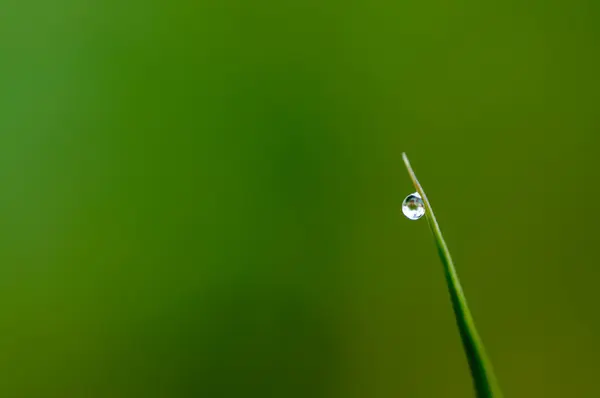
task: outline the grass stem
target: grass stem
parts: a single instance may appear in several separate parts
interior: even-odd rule
[[[411,166],[407,156],[404,152],[402,156],[406,167],[414,185],[423,200],[425,208],[425,214],[432,232],[444,269],[445,277],[457,324],[470,369],[477,398],[501,398],[502,394],[497,382],[490,362],[485,352],[483,344],[478,334],[454,265],[450,253],[442,235],[440,228],[428,199]]]

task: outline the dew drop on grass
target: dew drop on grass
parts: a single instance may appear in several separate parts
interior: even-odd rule
[[[407,196],[404,200],[402,204],[402,212],[408,219],[413,220],[417,220],[421,218],[425,213],[425,209],[423,201],[421,197],[417,191]]]

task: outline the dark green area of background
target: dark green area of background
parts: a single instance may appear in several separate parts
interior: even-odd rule
[[[595,1],[272,1],[4,1],[0,2],[0,352],[0,395],[4,397],[170,397],[313,397],[317,398],[470,397],[472,388],[437,256],[426,222],[409,222],[400,214],[400,202],[412,189],[399,155],[406,150],[433,205],[455,260],[475,317],[507,397],[599,397],[600,273],[598,261],[600,156],[599,2]]]

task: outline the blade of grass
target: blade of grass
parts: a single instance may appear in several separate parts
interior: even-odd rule
[[[457,324],[470,369],[477,398],[501,398],[502,394],[497,382],[490,362],[485,353],[483,344],[478,334],[471,314],[449,251],[428,199],[415,174],[405,153],[402,156],[406,167],[416,189],[423,201],[426,210],[425,214],[432,232],[444,268],[445,276]]]

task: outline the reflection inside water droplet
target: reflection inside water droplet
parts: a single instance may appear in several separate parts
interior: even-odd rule
[[[402,212],[408,219],[413,220],[417,220],[421,218],[425,214],[425,210],[424,203],[421,197],[417,191],[407,196],[404,200],[402,204]]]

